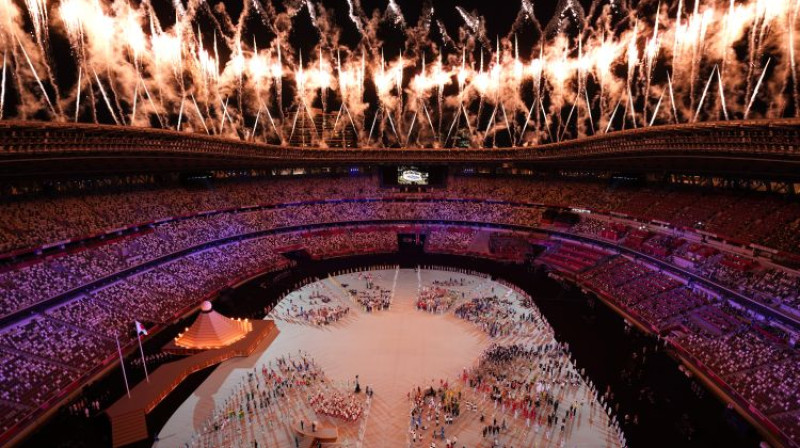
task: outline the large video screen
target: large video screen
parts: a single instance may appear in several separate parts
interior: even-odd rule
[[[410,185],[425,186],[429,185],[430,172],[425,169],[414,166],[397,166],[397,185]]]
[[[381,178],[383,186],[392,187],[440,187],[444,185],[447,174],[447,168],[443,166],[404,165],[384,166],[381,171]]]

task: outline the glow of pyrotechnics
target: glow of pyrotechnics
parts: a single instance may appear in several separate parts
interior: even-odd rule
[[[547,114],[544,108],[542,101],[539,101],[539,103],[544,121],[545,123],[545,128],[551,140],[552,140],[552,133],[550,128],[550,124],[548,123]]]
[[[7,51],[4,51],[3,57],[2,78],[0,81],[0,119],[2,119],[4,110],[5,98],[6,83],[7,61]]]
[[[563,124],[563,130],[559,136],[558,141],[561,141],[568,129],[569,124],[575,111],[578,99],[580,98],[580,93],[578,92],[575,97],[575,101],[573,102],[566,120]]]
[[[138,103],[139,93],[138,89],[139,87],[138,82],[136,86],[135,85],[132,101],[133,105],[132,107],[132,111],[130,117],[130,123],[133,123],[135,119],[136,113],[136,108]],[[77,122],[78,112],[79,110],[77,106],[76,109],[76,120]]]
[[[656,105],[650,121],[648,125],[649,126],[653,126],[655,120],[657,116],[664,96],[664,92],[662,92]]]
[[[537,104],[538,100],[539,99],[535,99],[531,105],[523,125],[522,129],[520,133],[520,137],[521,139],[524,135],[531,120],[531,116],[534,109]],[[520,143],[516,140],[515,145],[517,145]],[[537,114],[538,116],[538,111]]]
[[[772,59],[769,59],[765,65],[760,76],[746,109],[744,113],[744,118],[747,119],[752,106],[760,89],[770,63]]]
[[[81,93],[82,83],[82,68],[79,68],[77,87],[76,101],[75,112],[75,122],[77,123],[79,118],[80,104]],[[132,115],[131,122],[133,122],[133,117],[135,114],[136,103],[134,98],[133,112]]]
[[[223,132],[226,118],[230,118],[229,117],[227,110],[230,97],[227,97],[224,102],[225,103],[221,103],[223,114],[222,112],[222,117],[220,125],[220,129],[219,133],[222,134]]]
[[[448,146],[465,132],[474,146],[495,145],[499,133],[508,132],[513,145],[527,146],[643,126],[710,120],[800,116],[800,97],[795,52],[800,0],[735,0],[675,1],[645,2],[623,17],[613,15],[612,8],[593,7],[587,14],[576,1],[569,4],[571,14],[559,15],[548,25],[537,23],[530,1],[522,1],[523,23],[515,24],[506,36],[487,36],[483,17],[456,6],[461,23],[446,24],[427,8],[417,25],[407,23],[396,0],[390,0],[383,14],[366,15],[357,1],[346,2],[348,21],[339,27],[354,27],[358,35],[348,49],[332,12],[302,1],[309,14],[278,13],[255,3],[235,21],[222,9],[213,11],[215,28],[202,31],[201,1],[173,2],[175,25],[162,25],[150,2],[130,3],[124,0],[0,0],[0,51],[4,52],[0,85],[0,119],[27,119],[45,116],[55,120],[86,120],[132,126],[149,126],[156,121],[161,128],[277,143],[303,132],[302,142],[324,147],[341,135],[354,136],[354,144]],[[306,63],[289,41],[294,24],[308,16],[318,32],[312,55]],[[399,56],[387,60],[375,39],[383,23],[407,36]],[[538,41],[526,44],[516,37],[528,26],[546,31]],[[257,33],[247,15],[254,12],[273,33]],[[70,43],[72,55],[51,54],[57,39]],[[299,118],[311,122],[298,131]],[[61,63],[61,58],[72,56],[75,63]],[[458,34],[447,28],[460,25]],[[448,36],[464,35],[462,42]],[[262,35],[276,35],[270,42]]]
[[[207,126],[201,110],[193,94],[191,94],[191,97],[197,113],[202,124],[207,134],[210,134],[209,128]],[[148,97],[149,99],[149,95],[148,93]]]
[[[621,98],[620,98],[615,107],[608,122],[606,129],[605,128],[605,133],[608,133],[611,128],[613,122],[621,103]]]
[[[120,123],[114,111],[104,87],[99,78],[95,70],[93,69],[94,78],[98,86],[102,96],[106,104],[108,110],[116,124],[119,125]]]
[[[706,96],[709,88],[716,72],[718,70],[718,66],[715,66],[711,73],[707,82],[704,89],[695,114],[692,122],[696,122],[698,118],[702,108]]]
[[[46,33],[47,29],[47,23],[48,19],[47,14],[47,6],[45,0],[25,0],[26,5],[34,28],[34,33],[38,42],[43,42],[43,33]]]
[[[51,111],[54,116],[58,116],[55,110],[47,92],[28,54],[19,38],[15,34],[20,49],[21,49],[31,71]]]
[[[181,101],[179,113],[178,120],[176,128],[177,131],[180,131],[183,115],[184,112],[185,98],[182,98]]]
[[[678,113],[677,112],[677,108],[673,92],[671,76],[669,72],[667,72],[668,90],[669,90],[670,98],[671,105],[675,122],[679,123]]]
[[[264,107],[264,109],[266,112],[268,118],[275,133],[279,138],[283,139],[283,137],[281,133],[276,126],[271,114],[268,108]]]
[[[261,109],[260,107],[257,113],[255,122],[252,130],[251,133],[252,136],[255,136],[258,124],[258,121],[260,117]]]
[[[717,68],[718,85],[719,89],[719,95],[721,103],[722,109],[725,119],[725,120],[729,120],[723,85],[721,69]]]
[[[596,133],[595,132],[594,120],[593,120],[591,108],[591,103],[588,96],[588,92],[585,88],[584,91],[584,96],[585,98],[588,115],[588,117],[591,129],[592,134]]]
[[[631,120],[634,128],[638,128],[637,121],[635,111],[635,106],[633,100],[633,95],[630,87],[627,91],[627,97],[628,101],[626,105],[626,110],[630,112]],[[623,121],[623,130],[625,123]]]
[[[141,77],[139,80],[145,92],[147,99],[150,104],[154,114],[156,115],[161,126],[163,129],[164,124],[153,100],[147,85]]]

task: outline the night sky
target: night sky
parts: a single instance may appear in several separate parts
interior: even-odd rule
[[[574,62],[587,46],[606,39],[620,43],[609,77],[632,85],[631,110],[643,111],[641,123],[660,95],[649,91],[650,84],[664,89],[668,72],[675,76],[680,122],[693,118],[699,97],[718,66],[727,64],[725,78],[727,102],[732,106],[732,118],[742,118],[744,107],[750,102],[754,112],[776,116],[795,116],[800,102],[800,93],[787,69],[787,51],[779,47],[782,30],[779,26],[765,26],[767,38],[751,51],[747,34],[730,43],[730,61],[722,62],[718,52],[708,51],[709,56],[697,57],[697,68],[686,57],[672,68],[671,43],[661,42],[662,51],[647,76],[642,75],[645,66],[639,62],[634,78],[628,72],[626,43],[636,26],[641,30],[635,43],[641,57],[657,16],[661,18],[662,27],[669,27],[678,11],[678,1],[576,0],[353,0],[359,22],[374,33],[362,34],[350,16],[351,4],[348,0],[270,0],[247,0],[252,9],[245,19],[240,18],[246,0],[209,1],[176,0],[183,8],[198,5],[188,22],[192,29],[182,33],[190,44],[183,48],[196,58],[195,36],[201,35],[202,47],[214,56],[221,71],[240,41],[244,55],[276,48],[280,42],[283,66],[289,71],[297,70],[302,55],[304,67],[310,67],[320,56],[334,62],[341,49],[341,61],[352,63],[366,54],[371,72],[364,86],[364,101],[371,106],[364,116],[368,120],[378,103],[371,77],[382,61],[409,60],[402,77],[407,84],[421,69],[423,57],[429,63],[440,56],[448,66],[458,66],[464,50],[468,67],[478,71],[483,56],[487,67],[499,41],[505,54],[512,54],[516,45],[521,62],[539,58],[543,46],[555,48],[567,40],[563,54]],[[20,99],[18,86],[9,80],[5,100],[5,118],[12,118],[23,103],[31,111],[26,118],[51,119],[55,115],[42,106],[41,89],[71,108],[79,71],[80,51],[70,43],[58,9],[62,2],[54,1],[47,6],[50,11],[47,59],[52,81],[62,89],[59,96],[47,78],[41,87],[28,79],[22,84],[31,93],[25,102]],[[124,76],[111,70],[94,80],[84,77],[84,91],[99,96],[98,82],[106,83],[114,105],[121,117],[131,111],[136,80],[130,77],[130,57],[116,54],[111,59],[99,53],[104,59],[98,66],[117,58]],[[140,25],[149,37],[153,23],[167,31],[175,26],[176,12],[172,0],[150,0],[158,20],[153,22],[143,13]],[[604,111],[595,100],[599,95],[597,76],[590,76],[585,89],[593,104],[595,118],[608,117],[621,94],[608,92]],[[164,124],[151,113],[150,126],[175,127],[182,96],[165,92]],[[93,98],[91,115],[87,106],[78,113],[79,121],[114,122],[103,99]],[[554,96],[545,91],[542,105],[551,109],[550,114],[569,122],[568,115],[575,100],[548,103]],[[722,119],[716,87],[709,92],[702,119],[710,120]],[[292,106],[295,78],[284,72],[283,105],[269,104],[274,110]],[[186,73],[150,89],[174,90],[179,82],[197,83],[197,76]],[[548,27],[573,4],[581,6],[585,17],[578,19],[567,16],[561,27]],[[530,80],[525,80],[519,98],[526,108],[535,101]],[[471,43],[469,38],[477,37],[457,8],[477,19],[484,32]],[[32,34],[33,26],[22,0],[13,0],[20,6],[25,32]],[[402,13],[404,26],[396,24],[386,12],[394,2]],[[685,24],[694,7],[693,0],[682,1],[681,22]],[[725,2],[707,2],[703,6],[719,10],[714,28],[719,28]],[[749,100],[762,69],[767,76],[760,95]],[[626,114],[611,116],[612,129],[625,128]],[[523,5],[532,5],[535,21],[520,19]],[[458,86],[453,81],[443,88],[445,97],[457,94]],[[244,122],[254,122],[256,114],[252,107],[242,112]],[[13,63],[25,75],[29,68],[18,54]],[[423,13],[433,8],[430,25],[421,27]],[[271,4],[272,12],[263,16],[253,11]],[[713,39],[706,38],[698,48],[713,48]],[[145,63],[144,77],[152,76],[153,64]],[[99,0],[109,14],[113,14],[109,0]],[[130,0],[132,7],[145,11],[140,0]],[[551,62],[557,59],[546,53],[542,59]],[[668,117],[662,117],[656,123],[673,121]],[[318,98],[311,106],[322,107]],[[314,9],[317,24],[308,9]],[[478,106],[468,105],[474,114]],[[574,78],[567,82],[575,89]],[[212,110],[222,107],[214,102]]]
[[[464,21],[456,8],[460,7],[468,12],[484,18],[487,37],[491,40],[507,36],[521,8],[521,0],[500,0],[496,1],[476,0],[396,0],[409,28],[417,24],[423,11],[432,5],[434,10],[434,20],[441,20],[449,35],[457,41],[459,28],[464,26]],[[349,8],[347,0],[312,0],[312,5],[325,7],[341,34],[340,43],[355,48],[361,39],[360,33],[348,16]],[[318,33],[306,8],[302,8],[292,21],[291,45],[307,54],[314,50],[319,42]],[[406,50],[404,45],[405,35],[403,30],[385,21],[379,28],[378,36],[383,42],[383,50],[389,59]],[[544,28],[553,16],[560,2],[556,0],[533,0],[535,17]],[[275,37],[252,14],[247,23],[247,41],[252,42],[253,35],[261,46]],[[538,43],[541,36],[532,25],[527,25],[519,35],[521,55],[528,56],[533,45]],[[242,9],[242,0],[209,1],[212,10],[217,10],[222,5],[235,24]],[[389,0],[361,0],[361,8],[368,18],[375,13],[383,15],[389,5]],[[154,3],[163,26],[171,26],[174,22],[174,10],[168,1]],[[445,46],[435,23],[431,28],[430,40],[446,53],[451,52],[456,53],[461,50]],[[212,44],[211,31],[215,26],[199,13],[197,22],[207,34],[208,45]],[[299,5],[301,0],[271,0],[277,13],[285,12],[288,4]],[[591,5],[591,0],[579,0],[580,3],[587,12]]]

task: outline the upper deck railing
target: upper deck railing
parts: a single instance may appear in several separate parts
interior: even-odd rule
[[[0,121],[0,162],[30,158],[107,156],[112,155],[168,155],[182,157],[189,155],[239,160],[286,162],[389,162],[393,161],[462,162],[548,162],[603,158],[660,156],[753,157],[781,160],[800,159],[800,119],[775,119],[769,120],[729,121],[657,126],[615,132],[557,143],[526,147],[502,148],[338,148],[294,147],[244,141],[200,134],[157,129],[69,123],[23,121]]]

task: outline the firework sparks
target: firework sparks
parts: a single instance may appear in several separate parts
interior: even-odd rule
[[[164,27],[147,1],[139,4],[108,0],[26,0],[19,2],[0,0],[0,45],[4,54],[0,85],[0,118],[24,118],[44,112],[61,119],[61,105],[75,100],[75,121],[85,117],[122,125],[149,126],[152,118],[163,128],[266,141],[289,133],[300,116],[311,118],[322,111],[323,130],[311,141],[321,146],[346,123],[358,141],[447,146],[453,136],[468,132],[473,143],[507,130],[513,144],[526,146],[633,127],[717,119],[768,118],[800,114],[795,48],[800,0],[713,0],[691,2],[662,0],[654,11],[647,1],[613,32],[598,23],[611,22],[621,11],[617,2],[585,13],[577,1],[559,1],[556,16],[543,31],[534,14],[533,2],[525,0],[508,35],[491,42],[486,33],[486,20],[476,12],[455,6],[461,29],[454,34],[430,7],[424,10],[417,26],[408,25],[397,0],[386,0],[383,13],[368,17],[357,0],[347,0],[345,12],[360,36],[351,48],[341,43],[332,12],[309,1],[288,2],[286,19],[278,28],[272,23],[274,12],[255,1],[236,21],[221,11],[212,31],[203,34],[196,9],[174,1],[175,23]],[[320,40],[306,64],[289,42],[295,20],[310,18]],[[384,59],[383,50],[373,46],[382,23],[399,30],[407,37],[406,48],[393,60]],[[52,64],[51,41],[61,38],[70,44],[75,64]],[[251,13],[259,15],[275,37],[269,42],[245,26]],[[543,36],[527,47],[516,36],[530,26]],[[53,71],[62,66],[75,68],[69,76]],[[766,107],[754,107],[757,98],[768,99]],[[78,78],[62,86],[56,80]],[[333,128],[325,124],[330,111]],[[441,45],[431,43],[436,32]],[[284,109],[285,97],[294,99]]]
[[[5,106],[6,77],[7,69],[7,51],[4,51],[3,57],[2,78],[0,81],[0,119],[2,119]]]

